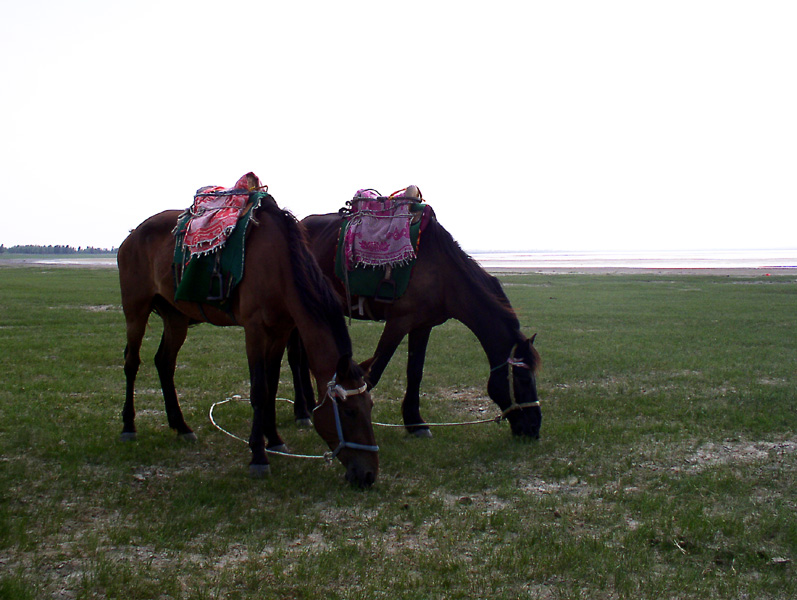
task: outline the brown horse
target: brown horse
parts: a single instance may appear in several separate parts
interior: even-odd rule
[[[166,211],[149,218],[133,230],[117,251],[122,300],[127,330],[127,344],[125,351],[126,398],[123,413],[123,439],[135,439],[134,384],[140,364],[140,349],[150,313],[155,311],[163,321],[163,336],[154,360],[162,388],[169,425],[185,439],[196,439],[184,420],[176,394],[174,380],[177,355],[186,338],[189,326],[201,322],[244,328],[251,387],[250,394],[253,416],[249,445],[252,453],[250,472],[256,476],[269,472],[266,449],[277,450],[285,448],[276,428],[275,399],[281,361],[290,332],[296,327],[303,337],[310,368],[315,377],[320,401],[314,412],[314,427],[347,469],[346,478],[353,483],[366,486],[374,483],[378,472],[378,456],[371,421],[372,401],[364,382],[364,372],[351,358],[351,344],[341,305],[308,250],[301,228],[291,213],[281,210],[270,195],[266,195],[253,217],[246,243],[244,276],[234,292],[229,312],[208,305],[175,300],[175,281],[172,264],[175,246],[174,230],[180,211]]]
[[[440,224],[433,213],[421,237],[411,281],[405,294],[391,304],[355,297],[351,298],[353,317],[386,322],[374,355],[367,379],[370,387],[376,386],[383,372],[401,341],[408,335],[407,389],[402,405],[403,422],[408,431],[419,437],[432,437],[420,414],[419,393],[427,347],[432,328],[454,318],[466,325],[480,341],[490,365],[487,392],[508,420],[515,435],[539,438],[541,415],[536,386],[536,375],[541,359],[533,346],[534,336],[530,339],[522,334],[518,320],[498,280],[486,272],[469,256]],[[330,279],[341,297],[346,298],[344,285],[334,274],[334,262],[343,216],[336,214],[310,215],[302,221],[307,233],[311,249],[326,276]],[[309,378],[301,376],[301,365],[292,364],[297,401],[308,397]],[[363,302],[365,316],[355,312]],[[302,417],[301,408],[297,406],[297,417]],[[297,355],[289,351],[289,359]]]

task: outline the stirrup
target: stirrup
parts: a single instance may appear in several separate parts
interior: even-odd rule
[[[396,301],[397,288],[395,280],[385,278],[378,285],[374,296],[374,300],[381,303],[392,304]]]
[[[383,280],[378,285],[374,296],[374,300],[381,303],[391,304],[394,303],[397,297],[397,287],[396,283],[392,278],[393,267],[389,265],[385,268],[385,274]],[[385,293],[385,290],[390,293]]]

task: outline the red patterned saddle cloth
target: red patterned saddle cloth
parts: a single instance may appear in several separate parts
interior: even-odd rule
[[[228,237],[247,208],[251,193],[257,191],[263,187],[256,175],[250,172],[240,178],[232,188],[225,188],[217,186],[206,186],[198,189],[194,197],[194,203],[189,210],[191,217],[186,230],[183,244],[191,256],[211,253],[223,247]]]

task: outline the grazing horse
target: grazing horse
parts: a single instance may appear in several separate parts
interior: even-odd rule
[[[183,438],[196,439],[184,420],[175,390],[174,377],[177,356],[191,324],[207,322],[220,326],[243,326],[251,387],[250,394],[253,416],[249,445],[252,453],[250,471],[254,477],[269,472],[267,451],[285,448],[276,428],[275,400],[281,361],[291,330],[298,329],[305,343],[307,358],[319,392],[319,402],[313,416],[315,428],[346,468],[346,479],[355,485],[373,485],[378,473],[378,456],[371,422],[372,400],[364,382],[364,372],[352,359],[351,343],[341,305],[309,251],[300,225],[289,212],[281,210],[269,194],[254,213],[246,241],[244,275],[233,293],[229,310],[189,301],[175,301],[175,278],[172,265],[175,249],[174,229],[181,211],[166,211],[153,216],[133,230],[117,251],[122,300],[127,332],[124,367],[126,379],[126,398],[123,411],[123,439],[135,439],[134,384],[140,364],[140,349],[150,313],[155,311],[163,321],[163,335],[154,360],[162,388],[169,425]]]
[[[383,372],[401,341],[408,335],[407,389],[402,404],[403,423],[409,432],[419,437],[432,437],[420,414],[419,393],[427,347],[432,328],[452,318],[459,320],[473,332],[481,344],[489,362],[490,372],[487,388],[488,393],[510,423],[514,435],[539,438],[541,415],[536,386],[536,375],[541,359],[533,344],[534,336],[530,339],[521,333],[519,322],[497,278],[490,275],[468,256],[432,214],[421,236],[416,261],[406,293],[392,303],[377,302],[369,298],[352,297],[350,313],[363,305],[365,315],[354,313],[353,317],[386,322],[366,380],[371,388],[376,386]],[[334,274],[335,255],[343,218],[339,213],[311,216],[303,220],[311,249],[323,271],[344,299],[347,295],[344,285]],[[292,364],[297,401],[308,397],[308,377],[302,377],[300,364]],[[296,406],[297,417],[301,417],[301,406]],[[289,351],[289,360],[298,353]]]

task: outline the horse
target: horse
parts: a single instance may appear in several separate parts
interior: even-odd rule
[[[401,341],[408,335],[407,387],[402,403],[402,418],[406,430],[417,437],[432,437],[430,430],[420,413],[420,388],[428,342],[432,328],[452,318],[460,321],[475,334],[485,352],[490,368],[487,390],[489,396],[502,411],[502,417],[509,420],[513,435],[538,440],[542,417],[535,378],[541,363],[540,356],[533,344],[536,334],[529,339],[521,332],[518,319],[498,279],[488,273],[462,249],[452,236],[439,222],[431,209],[431,213],[421,237],[411,278],[405,294],[391,303],[377,302],[370,298],[351,297],[350,317],[385,322],[366,380],[370,389],[377,385],[383,372]],[[336,213],[309,216],[302,220],[313,253],[327,278],[331,281],[341,298],[346,299],[348,295],[343,282],[334,274],[336,249],[345,211]],[[289,351],[296,392],[296,420],[308,417],[301,400],[310,396],[309,379],[303,372],[301,352]],[[353,310],[361,307],[362,311],[352,314]]]
[[[154,361],[160,379],[169,426],[183,439],[197,439],[183,418],[174,383],[177,355],[186,338],[189,326],[204,322],[219,326],[243,326],[250,379],[250,398],[253,414],[249,444],[251,452],[250,474],[256,478],[270,472],[267,450],[285,450],[284,443],[277,430],[275,404],[280,365],[289,336],[295,328],[301,333],[306,349],[306,355],[319,392],[318,406],[312,398],[314,427],[346,469],[346,478],[351,484],[368,487],[375,482],[380,464],[371,421],[373,402],[364,380],[365,370],[352,361],[352,348],[341,305],[307,247],[302,227],[290,212],[280,209],[268,193],[253,214],[247,235],[243,278],[234,290],[228,308],[175,299],[175,278],[172,265],[175,249],[174,229],[181,211],[169,210],[152,216],[134,229],[120,246],[117,259],[127,340],[123,358],[126,381],[122,440],[136,439],[134,399],[135,380],[141,362],[140,349],[150,314],[154,312],[163,320],[163,333]]]

